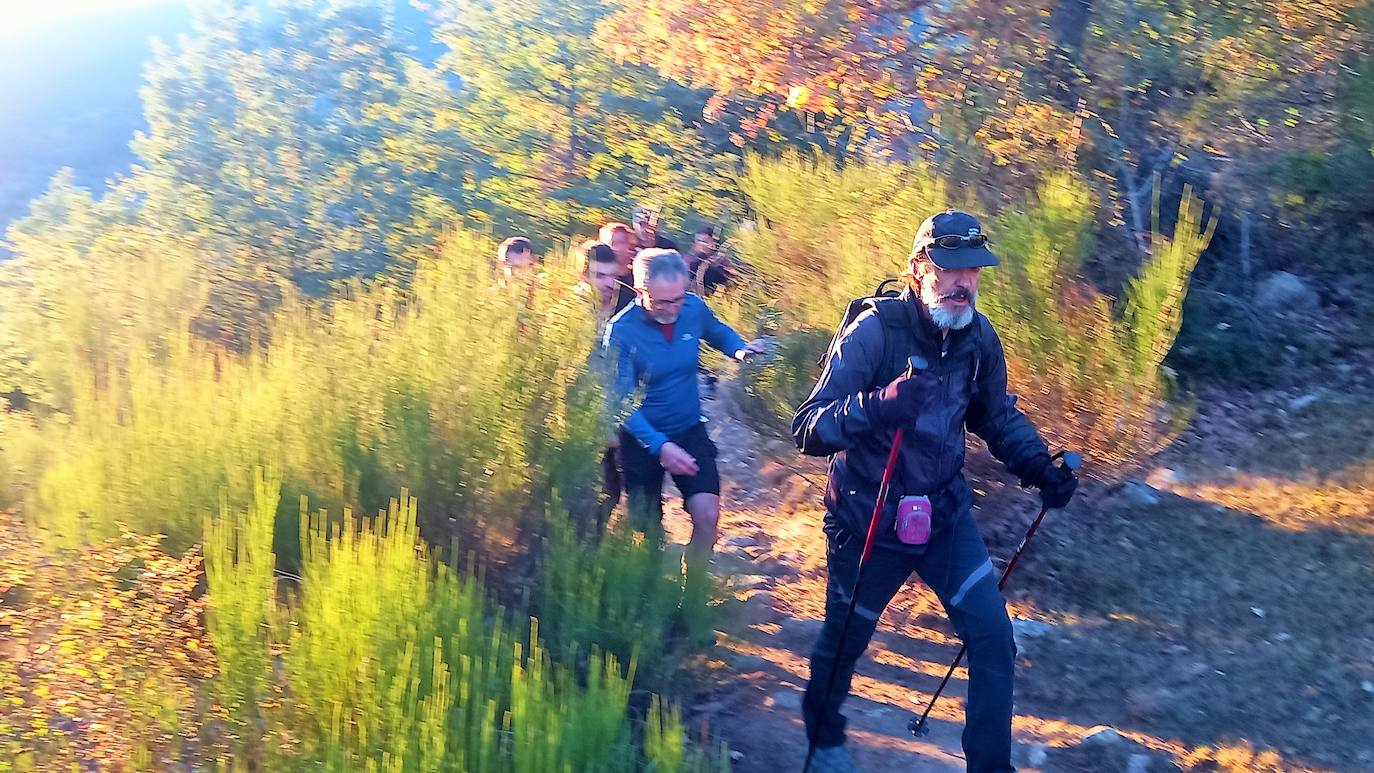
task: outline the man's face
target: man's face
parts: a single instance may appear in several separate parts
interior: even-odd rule
[[[622,274],[629,273],[632,265],[635,252],[635,243],[633,235],[626,230],[617,230],[611,235],[610,246],[616,255]]]
[[[525,251],[521,252],[513,251],[507,251],[505,261],[505,266],[507,273],[512,275],[533,273],[532,272],[536,262],[533,251]]]
[[[696,234],[693,246],[693,253],[700,255],[711,255],[717,250],[717,240],[713,234]]]
[[[657,279],[649,281],[643,292],[643,305],[650,318],[661,324],[670,324],[675,322],[683,306],[688,282],[685,276],[671,279]]]
[[[647,212],[637,212],[632,220],[633,227],[640,246],[646,248],[654,246],[658,226],[656,217]]]
[[[588,263],[586,281],[599,292],[601,301],[605,306],[613,303],[617,295],[621,271],[619,265],[614,262],[606,262],[592,261]]]
[[[959,329],[968,325],[973,318],[979,284],[981,268],[943,269],[928,260],[919,260],[913,268],[919,282],[921,299],[927,307],[938,326],[947,329]]]

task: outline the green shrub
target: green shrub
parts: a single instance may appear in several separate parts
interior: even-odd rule
[[[64,374],[71,397],[61,412],[38,414],[29,436],[40,449],[25,481],[33,491],[29,505],[37,520],[67,544],[111,533],[120,522],[142,533],[166,533],[174,550],[197,541],[201,513],[217,506],[220,491],[249,492],[252,482],[234,475],[271,459],[281,460],[283,485],[331,508],[385,506],[388,492],[407,484],[434,504],[435,519],[424,527],[440,543],[460,532],[475,549],[514,543],[556,488],[572,507],[588,507],[595,501],[594,470],[607,433],[599,385],[587,369],[596,334],[587,299],[572,292],[573,268],[557,260],[526,288],[498,287],[489,273],[490,240],[456,231],[440,254],[418,267],[412,288],[357,288],[350,297],[319,306],[289,302],[276,318],[269,346],[237,355],[191,336],[187,323],[149,336],[106,341],[120,367],[101,370],[78,358]],[[142,282],[128,272],[111,274],[110,281]],[[228,503],[235,510],[248,504],[241,498]],[[108,323],[88,313],[91,325]]]
[[[255,759],[271,769],[378,770],[417,771],[450,770],[509,772],[637,770],[642,756],[629,717],[629,698],[637,667],[595,647],[560,664],[548,657],[538,623],[531,618],[528,637],[509,624],[504,610],[490,607],[480,578],[434,561],[417,534],[417,501],[405,493],[374,519],[358,519],[346,510],[341,521],[322,513],[305,519],[302,582],[287,604],[272,603],[261,582],[271,571],[269,523],[276,495],[271,476],[258,476],[257,506],[237,519],[224,514],[210,529],[207,545],[211,639],[220,662],[221,694],[233,699],[239,739],[234,762]],[[676,712],[663,716],[645,756],[651,760],[669,755],[671,745],[690,758]],[[241,711],[256,693],[263,732]],[[266,685],[270,651],[279,650],[281,667]],[[273,644],[264,633],[270,625],[279,632]],[[562,575],[580,589],[588,587],[576,577]]]
[[[1033,198],[985,219],[1003,265],[983,272],[979,306],[993,321],[1007,353],[1010,386],[1054,445],[1080,449],[1096,462],[1109,466],[1139,460],[1166,444],[1187,414],[1173,402],[1173,384],[1162,363],[1178,332],[1188,278],[1216,223],[1203,221],[1200,201],[1185,191],[1173,237],[1154,233],[1150,256],[1117,304],[1077,277],[1091,248],[1096,199],[1085,185],[1068,174],[1048,175]],[[772,372],[751,373],[746,384],[775,428],[811,388],[816,374],[811,364],[823,350],[850,299],[870,293],[881,279],[902,273],[916,225],[946,204],[945,187],[922,166],[859,161],[842,168],[789,156],[778,160],[752,159],[741,185],[759,215],[758,231],[742,235],[741,251],[763,280],[753,300],[756,319],[784,318]]]
[[[567,520],[552,517],[546,545],[539,610],[544,632],[564,662],[578,662],[599,649],[618,657],[622,662],[637,661],[641,677],[652,683],[662,679],[675,662],[665,650],[670,629],[677,618],[697,629],[688,631],[688,640],[697,640],[711,630],[710,596],[685,595],[681,557],[632,532],[622,519],[597,542],[579,542]]]
[[[854,163],[838,167],[828,159],[789,152],[776,159],[750,156],[738,184],[757,217],[757,227],[736,236],[741,257],[756,271],[766,297],[777,301],[782,329],[834,329],[850,299],[871,293],[879,282],[902,272],[917,224],[928,215],[945,207],[949,199],[945,183],[922,164]]]

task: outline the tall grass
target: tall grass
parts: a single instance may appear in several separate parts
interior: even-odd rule
[[[1053,444],[1084,450],[1095,463],[1125,471],[1167,444],[1187,419],[1188,404],[1177,399],[1171,377],[1161,364],[1177,336],[1189,276],[1215,227],[1215,219],[1203,223],[1201,202],[1185,189],[1173,237],[1154,230],[1152,252],[1117,303],[1079,278],[1083,262],[1092,249],[1093,195],[1085,185],[1064,173],[1047,177],[1031,200],[997,215],[992,225],[1003,265],[983,273],[984,291],[979,304],[993,322],[1007,351],[1010,381]]]
[[[776,300],[782,329],[834,328],[850,299],[871,293],[880,280],[896,275],[909,252],[916,225],[927,215],[945,207],[949,199],[946,183],[924,166],[873,163],[838,166],[828,159],[789,151],[777,159],[749,156],[739,184],[757,218],[757,227],[736,234],[738,250],[760,278],[764,297]]]
[[[624,521],[616,525],[599,542],[580,543],[566,520],[551,519],[539,604],[543,628],[556,652],[567,662],[574,662],[602,650],[616,656],[623,662],[636,661],[643,677],[651,683],[661,680],[675,661],[664,648],[672,624],[679,619],[687,625],[689,640],[712,629],[707,596],[685,593],[681,556],[664,551],[658,545],[630,531]]]
[[[33,448],[21,493],[37,522],[65,544],[113,533],[120,522],[141,533],[164,533],[175,550],[198,540],[201,512],[217,507],[220,490],[251,491],[251,481],[235,476],[270,459],[278,459],[288,492],[306,495],[332,509],[385,507],[388,492],[406,484],[433,505],[426,531],[441,541],[462,533],[473,548],[517,545],[519,532],[534,526],[555,488],[571,507],[594,501],[593,472],[607,433],[598,384],[586,368],[596,337],[587,299],[570,292],[575,280],[571,267],[555,262],[543,277],[522,288],[497,287],[491,275],[489,240],[456,231],[439,254],[419,267],[412,288],[357,288],[349,297],[316,307],[288,301],[277,317],[268,346],[240,355],[190,336],[187,317],[152,337],[110,342],[123,365],[95,377],[94,365],[79,358],[53,370],[72,396],[57,412],[39,412],[30,425],[7,423],[5,440]],[[107,324],[92,310],[68,315]],[[135,282],[137,276],[112,274],[109,281]],[[285,505],[282,518],[290,523],[296,513]]]
[[[480,577],[436,561],[417,534],[417,501],[405,492],[374,519],[358,518],[346,511],[341,520],[319,512],[302,532],[303,577],[288,603],[262,607],[258,583],[272,540],[260,527],[276,496],[270,476],[259,478],[255,509],[210,529],[206,554],[222,557],[212,562],[210,592],[211,636],[222,662],[228,654],[256,679],[275,648],[282,663],[259,705],[262,731],[254,749],[251,734],[259,725],[237,714],[241,744],[235,760],[257,759],[272,769],[308,767],[337,770],[540,772],[638,770],[643,756],[692,755],[676,716],[662,720],[651,751],[637,742],[628,710],[636,666],[592,649],[578,667],[549,658],[536,620],[528,619],[528,635],[488,602]],[[280,640],[270,644],[263,633],[275,619]],[[234,669],[221,663],[219,675],[226,679]]]
[[[1054,445],[1080,449],[1096,462],[1116,467],[1143,459],[1166,444],[1186,416],[1186,406],[1178,403],[1162,361],[1177,335],[1188,278],[1216,223],[1203,220],[1201,203],[1185,192],[1173,236],[1155,230],[1152,253],[1117,303],[1078,277],[1091,249],[1096,199],[1082,182],[1065,173],[1049,175],[1032,198],[985,218],[1003,265],[983,272],[979,306],[993,322],[1006,349],[1011,386]],[[902,274],[915,230],[924,218],[948,205],[947,187],[922,165],[856,161],[840,169],[827,161],[785,156],[780,159],[751,158],[740,185],[759,216],[758,230],[740,235],[740,252],[761,278],[737,303],[752,308],[752,317],[780,333],[774,368],[746,371],[746,386],[764,408],[760,413],[772,428],[781,428],[819,375],[814,367],[850,299],[871,293],[880,280]]]
[[[498,285],[490,270],[491,240],[455,231],[436,255],[420,264],[409,287],[361,287],[317,305],[286,298],[264,339],[241,353],[191,335],[192,308],[168,313],[140,334],[101,337],[103,366],[79,349],[33,351],[59,396],[26,415],[5,416],[3,468],[44,552],[84,556],[127,530],[171,566],[205,556],[206,651],[215,656],[201,681],[178,675],[173,693],[146,692],[151,677],[130,678],[129,692],[108,696],[123,712],[157,722],[122,759],[217,759],[232,769],[425,770],[634,770],[643,762],[628,700],[638,652],[666,670],[664,634],[680,605],[673,573],[658,547],[614,538],[586,547],[561,528],[596,501],[595,471],[608,433],[599,375],[589,366],[596,337],[590,299],[575,291],[572,265],[556,258],[525,285]],[[121,327],[116,308],[84,303],[67,295],[60,323],[41,313],[21,315],[25,329],[56,339]],[[494,605],[494,597],[549,609],[559,634],[551,647],[533,625]],[[24,724],[0,716],[0,748],[22,747],[43,761],[55,759]],[[545,534],[579,563],[554,562],[557,583],[530,577]],[[493,566],[549,592],[531,600],[522,586],[487,587],[478,566]],[[105,267],[101,281],[137,285],[157,274]],[[564,622],[583,610],[596,610],[593,627]],[[176,300],[135,289],[121,302],[137,306],[141,298]],[[457,570],[455,544],[478,559]],[[209,738],[206,743],[171,749],[172,739]],[[178,586],[194,587],[199,572],[189,568]],[[183,644],[148,643],[148,654]],[[0,682],[24,676],[5,669]],[[382,510],[374,520],[352,514]]]

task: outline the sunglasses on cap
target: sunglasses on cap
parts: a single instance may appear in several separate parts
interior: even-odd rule
[[[942,249],[958,249],[968,247],[976,248],[985,246],[990,241],[986,235],[976,234],[971,236],[945,235],[933,238],[928,242],[928,246],[932,246]]]

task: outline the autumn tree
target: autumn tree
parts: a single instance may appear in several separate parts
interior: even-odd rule
[[[623,5],[602,27],[602,38],[623,59],[648,63],[668,76],[715,90],[713,109],[742,97],[765,100],[761,115],[784,109],[825,114],[862,129],[854,135],[867,152],[924,152],[965,181],[983,181],[979,194],[1007,203],[1052,168],[1080,164],[1107,182],[1104,193],[1140,249],[1147,250],[1155,180],[1186,168],[1191,177],[1251,206],[1255,176],[1275,157],[1330,141],[1342,54],[1356,39],[1351,0],[1298,4],[1283,0],[1163,2],[1159,0],[1044,0],[1023,4],[970,0],[941,4],[897,0],[856,3],[790,0],[708,3],[697,0],[653,0]],[[1164,179],[1170,190],[1183,181]]]
[[[472,203],[466,184],[472,164],[464,139],[453,129],[457,109],[441,79],[405,55],[386,10],[373,3],[322,0],[274,5],[260,13],[255,4],[227,0],[198,7],[193,35],[157,48],[143,93],[149,130],[136,136],[133,147],[142,161],[134,174],[144,218],[165,233],[191,235],[201,253],[226,265],[264,265],[312,291],[340,278],[375,275],[412,256],[413,249],[431,241],[444,223],[462,215]]]
[[[605,13],[604,4],[593,0],[452,0],[439,7],[439,37],[449,48],[440,65],[462,81],[460,129],[492,162],[492,171],[480,183],[479,194],[490,199],[507,222],[533,221],[556,233],[569,234],[610,217],[624,218],[635,201],[650,201],[680,213],[691,210],[714,214],[730,187],[726,176],[734,149],[711,143],[699,131],[704,97],[691,89],[665,82],[647,69],[619,63],[593,34]]]

